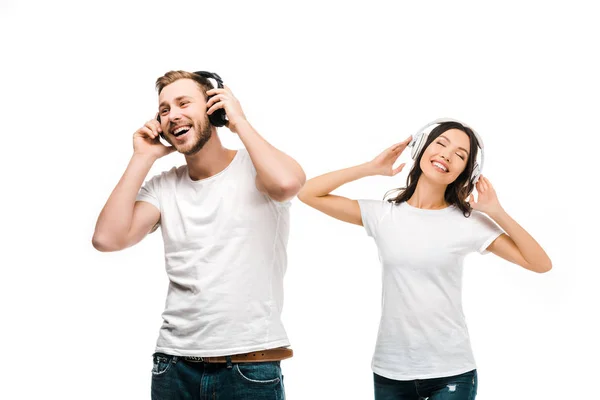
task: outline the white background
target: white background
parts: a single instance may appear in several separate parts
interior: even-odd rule
[[[598,95],[600,91],[597,14],[586,2],[368,2],[180,2],[109,3],[4,1],[0,2],[2,178],[0,246],[0,399],[149,399],[151,361],[167,288],[160,234],[153,234],[134,247],[117,253],[99,253],[90,244],[98,214],[132,156],[132,133],[157,111],[156,78],[171,69],[217,71],[234,92],[253,126],[274,145],[295,157],[304,167],[308,177],[370,160],[386,147],[401,140],[432,119],[445,115],[466,121],[481,134],[487,147],[484,174],[491,180],[505,209],[540,242],[552,258],[554,270],[540,276],[491,255],[467,257],[464,284],[464,305],[480,376],[478,400],[595,398],[598,366],[598,228]],[[283,363],[288,399],[372,399],[370,362],[379,323],[380,272],[375,245],[362,228],[338,222],[293,200],[284,321],[296,355]],[[337,192],[354,198],[381,198],[388,189],[403,186],[408,168],[396,178],[372,177],[345,186]],[[156,162],[150,175],[183,163],[183,156],[176,153]],[[226,146],[237,149],[242,143],[224,127],[218,131]]]

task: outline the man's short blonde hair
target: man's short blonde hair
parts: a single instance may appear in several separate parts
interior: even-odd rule
[[[207,99],[207,91],[213,88],[213,86],[208,79],[200,75],[185,71],[179,70],[177,71],[170,71],[165,74],[157,79],[156,84],[156,88],[159,95],[166,86],[171,84],[178,80],[183,79],[190,79],[195,81],[198,85],[201,91]]]

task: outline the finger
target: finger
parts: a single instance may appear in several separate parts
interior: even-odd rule
[[[402,170],[406,164],[404,163],[401,164],[396,168],[392,171],[392,176],[396,175],[397,174],[402,171]]]
[[[153,120],[146,122],[145,127],[148,128],[151,132],[151,137],[153,138],[157,136],[158,134],[157,126],[156,126],[155,122],[157,123],[158,121],[151,121]]]
[[[207,114],[210,115],[215,111],[219,109],[221,109],[225,107],[225,103],[223,102],[219,102],[215,104],[207,110]]]
[[[396,151],[399,147],[402,144],[400,143],[395,143],[384,151],[385,153],[392,152]]]
[[[223,88],[214,88],[207,91],[206,94],[210,96],[220,94],[225,94],[228,92]]]
[[[485,178],[484,177],[481,181],[481,182],[483,189],[487,191],[488,190],[488,186],[487,182]]]
[[[400,157],[402,153],[401,149],[400,151],[396,151],[391,154],[393,158],[392,164],[394,164]]]
[[[412,139],[412,136],[410,136],[410,137],[401,142],[398,143],[393,146],[393,150],[396,151],[402,151],[405,149]]]
[[[473,208],[474,203],[475,205],[474,195],[471,193],[469,197],[469,200],[468,201],[469,205]]]
[[[489,180],[490,179],[488,179],[485,177],[483,178],[485,182],[488,187],[493,188],[493,186]]]
[[[226,100],[226,98],[223,94],[219,94],[211,97],[206,104],[207,108],[209,108],[214,104],[217,102]]]
[[[398,146],[397,151],[402,152],[405,150],[412,140],[412,135],[406,139],[398,144]]]
[[[146,126],[144,126],[138,130],[142,135],[140,136],[144,136],[152,139],[155,137],[154,133],[151,129]]]
[[[155,118],[153,121],[153,122],[157,128],[157,130],[159,133],[162,132],[161,122],[160,122]],[[158,116],[158,113],[157,114]]]
[[[158,133],[162,132],[162,128],[160,122],[157,120],[155,119],[151,121],[152,125],[154,126],[157,133]]]
[[[475,186],[478,193],[482,193],[484,190],[482,185],[481,180],[478,180],[478,181]]]

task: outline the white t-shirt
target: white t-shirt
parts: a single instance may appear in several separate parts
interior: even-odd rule
[[[288,239],[290,201],[277,202],[257,190],[255,183],[256,171],[247,150],[240,148],[230,164],[221,172],[204,180],[193,181],[189,175],[187,165],[172,169],[154,177],[145,183],[137,196],[137,200],[149,202],[159,209],[161,214],[160,225],[164,242],[165,262],[169,285],[162,325],[157,343],[156,351],[179,356],[222,356],[290,345],[280,318],[283,304],[283,280],[287,264],[286,248]]]
[[[467,219],[455,205],[439,210],[428,210],[416,208],[405,202],[398,205],[380,200],[359,200],[363,224],[368,235],[375,239],[382,267],[382,312],[376,347],[372,363],[372,370],[379,375],[390,379],[401,380],[425,379],[456,375],[476,368],[462,306],[462,283],[463,261],[467,254],[477,251],[483,254],[487,253],[486,249],[503,231],[485,214],[474,210]]]

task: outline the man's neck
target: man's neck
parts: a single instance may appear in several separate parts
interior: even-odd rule
[[[231,163],[237,152],[238,151],[224,148],[217,134],[213,134],[212,136],[200,151],[193,155],[189,156],[185,156],[188,169],[189,175],[192,180],[199,180],[208,178],[217,174],[222,171]]]

